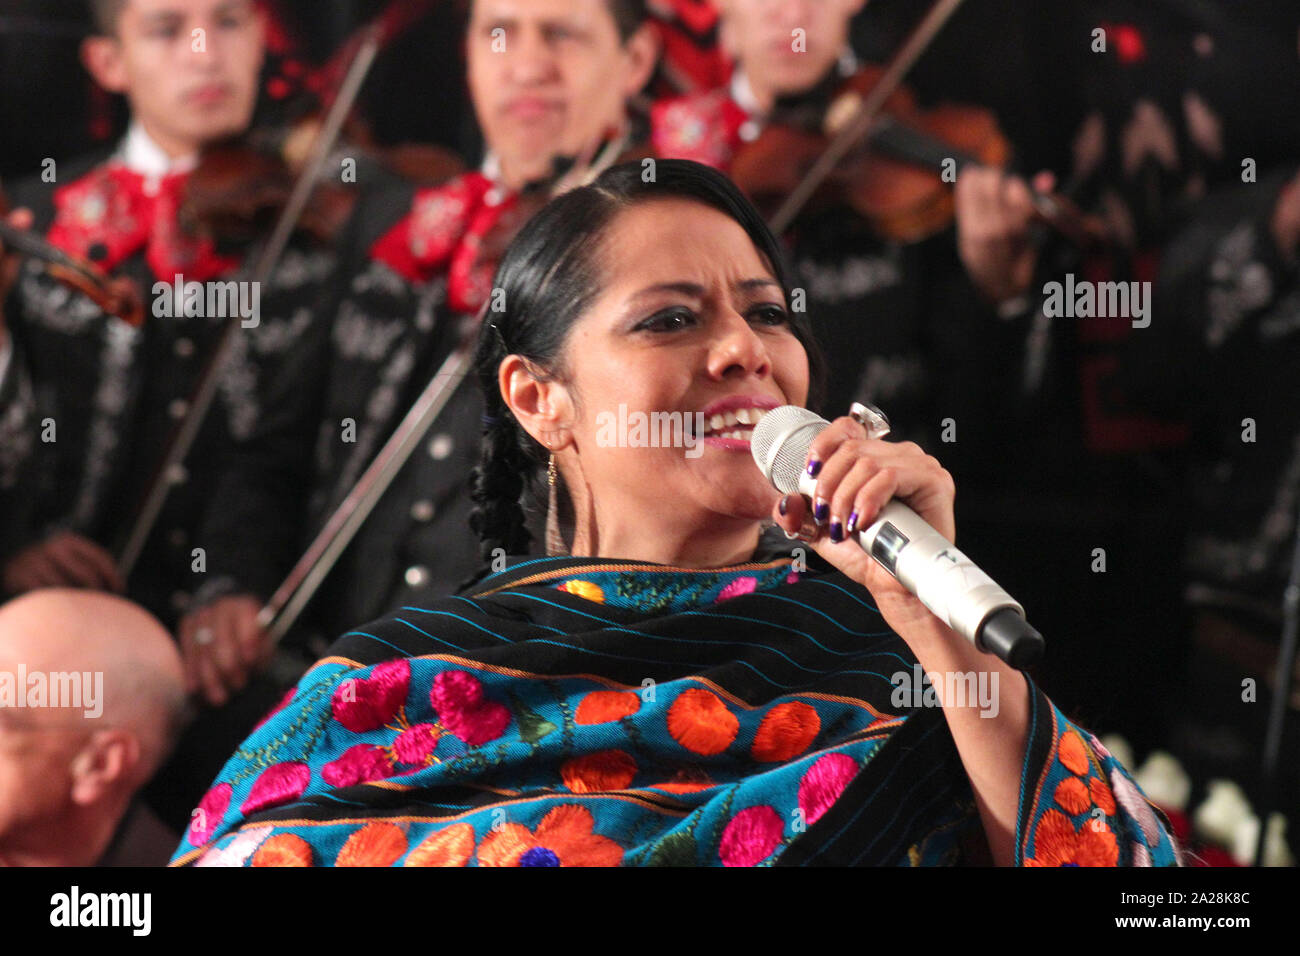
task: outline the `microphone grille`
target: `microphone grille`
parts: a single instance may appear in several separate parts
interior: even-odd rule
[[[751,436],[751,452],[761,471],[780,491],[787,494],[797,492],[811,442],[829,423],[812,411],[796,406],[788,405],[771,410],[760,419]]]

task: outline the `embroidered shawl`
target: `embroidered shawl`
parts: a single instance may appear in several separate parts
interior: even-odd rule
[[[869,592],[841,575],[803,572],[789,559],[705,571],[581,558],[544,558],[524,562],[487,578],[463,595],[400,611],[342,637],[231,758],[199,805],[172,865],[519,865],[916,865],[988,862],[987,849],[968,779],[933,695],[898,692],[916,659],[875,610]],[[1071,723],[1031,681],[1031,723],[1020,788],[1016,861],[1046,866],[1174,864],[1179,858],[1166,823],[1095,737]]]

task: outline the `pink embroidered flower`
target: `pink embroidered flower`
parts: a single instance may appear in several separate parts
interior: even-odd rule
[[[350,678],[343,680],[335,690],[332,700],[332,711],[336,720],[350,731],[360,733],[380,728],[393,719],[405,701],[409,690],[410,666],[406,660],[398,660],[375,665],[369,678]]]
[[[510,713],[504,705],[485,697],[481,681],[470,673],[463,671],[440,672],[435,678],[430,697],[444,727],[470,746],[478,746],[500,737],[510,724]]]
[[[216,831],[229,806],[233,788],[229,783],[221,783],[210,789],[201,799],[197,808],[192,812],[190,825],[188,831],[188,839],[192,846],[200,846],[206,843]]]
[[[248,796],[241,807],[241,812],[247,815],[292,801],[304,792],[310,781],[310,768],[306,763],[296,762],[286,762],[273,765],[262,772],[254,783]]]
[[[812,826],[839,798],[859,769],[857,762],[845,753],[829,753],[817,759],[804,775],[800,783],[798,795],[799,806],[804,812],[806,825]]]
[[[739,812],[726,826],[719,845],[719,854],[724,866],[733,867],[755,866],[770,856],[780,842],[783,831],[783,824],[777,811],[770,806],[763,805],[748,808]]]
[[[438,743],[438,734],[434,725],[425,723],[412,726],[403,731],[393,743],[393,752],[402,763],[411,764],[422,764],[430,754],[432,754]]]
[[[757,586],[757,579],[750,576],[735,578],[722,589],[717,598],[718,603],[755,591]]]
[[[1152,867],[1152,861],[1147,847],[1141,843],[1135,841],[1131,843],[1132,859],[1132,865],[1135,867]]]
[[[1119,803],[1129,816],[1137,820],[1148,844],[1152,846],[1158,846],[1161,829],[1152,809],[1135,785],[1131,782],[1117,769],[1111,769],[1110,774],[1111,789]]]
[[[392,776],[393,772],[384,748],[366,744],[360,744],[350,748],[341,756],[323,767],[321,775],[323,780],[332,787],[342,788]]]
[[[785,579],[785,584],[794,584],[799,582],[800,578],[799,572],[791,571]]]

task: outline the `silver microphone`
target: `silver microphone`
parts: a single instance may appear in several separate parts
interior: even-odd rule
[[[1024,608],[964,554],[906,505],[893,499],[884,506],[870,526],[855,532],[851,538],[930,609],[937,617],[984,652],[992,653],[1019,670],[1031,665],[1043,655],[1045,640],[1025,619]],[[762,473],[784,494],[799,493],[812,498],[817,481],[805,472],[811,441],[831,423],[810,411],[796,406],[784,406],[766,413],[754,428],[751,440],[751,452]]]

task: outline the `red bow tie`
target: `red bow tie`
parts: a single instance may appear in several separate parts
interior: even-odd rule
[[[487,260],[482,249],[483,239],[517,203],[517,195],[501,195],[501,189],[482,173],[472,172],[458,177],[444,185],[418,191],[408,214],[372,246],[371,254],[411,282],[424,282],[445,269],[448,282],[448,303],[458,312],[475,314],[489,296],[496,263]]]
[[[95,261],[104,271],[110,271],[143,248],[153,277],[170,283],[178,274],[188,281],[204,282],[228,273],[238,266],[240,259],[218,255],[212,241],[189,236],[179,225],[179,211],[188,174],[178,173],[162,178],[154,195],[146,193],[144,176],[114,161],[97,169],[85,177],[54,192],[55,218],[48,234],[49,241],[68,252]],[[103,255],[92,256],[92,250]]]

